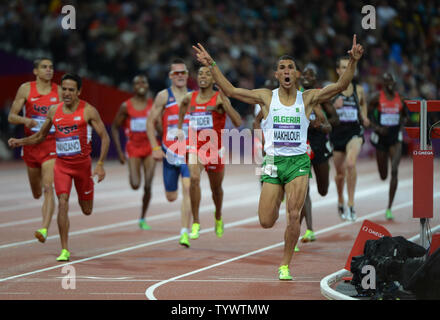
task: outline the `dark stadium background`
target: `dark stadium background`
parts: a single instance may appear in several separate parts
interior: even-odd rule
[[[351,47],[352,35],[356,32],[358,40],[365,48],[365,53],[359,65],[356,81],[363,86],[368,97],[380,87],[380,75],[387,70],[396,76],[398,92],[404,97],[411,99],[439,99],[440,39],[440,1],[342,1],[338,0],[310,1],[291,0],[273,1],[254,0],[192,1],[173,0],[169,1],[118,1],[114,0],[68,1],[17,0],[0,2],[0,145],[0,159],[19,158],[18,150],[15,154],[4,145],[9,137],[22,135],[22,126],[11,125],[6,121],[9,110],[20,83],[34,79],[32,72],[32,59],[45,56],[53,59],[56,71],[54,80],[58,81],[63,73],[69,71],[77,73],[85,79],[82,98],[96,105],[108,129],[119,106],[130,94],[132,77],[141,72],[148,76],[152,98],[160,90],[169,85],[167,78],[169,62],[176,57],[184,58],[190,69],[189,87],[196,88],[194,77],[197,65],[191,46],[199,42],[204,44],[222,70],[234,85],[250,89],[264,86],[266,79],[272,78],[274,62],[280,55],[289,54],[294,56],[300,68],[310,64],[315,65],[321,85],[336,81],[335,60]],[[76,10],[76,30],[63,30],[61,26],[62,15],[61,8],[65,5],[73,5]],[[376,10],[376,29],[362,30],[363,5],[373,5]],[[234,106],[245,120],[243,127],[249,127],[253,117],[253,107],[233,100]],[[371,156],[373,150],[367,140],[361,156]],[[440,119],[439,113],[428,116],[431,124]],[[413,143],[405,134],[405,152]],[[413,126],[418,125],[418,114],[412,114]],[[113,143],[108,157],[115,157]],[[440,153],[440,148],[435,146],[436,154]]]

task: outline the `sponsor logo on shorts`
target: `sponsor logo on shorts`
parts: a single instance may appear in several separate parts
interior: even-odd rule
[[[90,194],[90,193],[94,190],[90,190],[83,193],[86,195]]]
[[[306,172],[307,171],[303,169],[299,169],[299,172],[304,173],[302,172]]]

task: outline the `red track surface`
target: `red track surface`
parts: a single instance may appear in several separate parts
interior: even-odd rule
[[[358,165],[358,180],[355,206],[358,216],[357,222],[341,222],[336,211],[336,192],[333,180],[334,169],[331,170],[331,185],[327,197],[320,197],[316,190],[315,180],[311,180],[314,227],[318,241],[299,245],[301,251],[295,254],[291,268],[295,281],[282,282],[277,279],[277,270],[282,254],[282,245],[285,223],[284,206],[277,224],[271,229],[262,229],[259,225],[256,213],[260,188],[255,172],[255,166],[235,165],[226,166],[224,186],[224,207],[225,235],[219,240],[214,233],[213,205],[206,174],[202,174],[201,235],[198,240],[192,240],[190,250],[178,245],[180,225],[180,200],[168,204],[163,193],[162,168],[158,164],[153,184],[153,197],[146,217],[153,230],[145,231],[139,230],[137,223],[141,203],[142,191],[132,191],[128,185],[127,169],[115,162],[106,164],[107,178],[96,187],[94,213],[90,216],[81,215],[76,199],[76,193],[73,188],[70,204],[70,242],[71,260],[68,264],[55,262],[60,250],[55,212],[47,242],[43,245],[33,238],[33,232],[41,226],[41,200],[32,200],[23,162],[1,163],[0,171],[0,300],[53,299],[72,300],[117,299],[146,299],[146,290],[149,299],[170,300],[192,299],[199,300],[271,300],[324,299],[320,292],[319,280],[343,267],[364,218],[385,226],[393,236],[400,235],[409,238],[419,233],[419,221],[412,218],[412,161],[403,158],[399,173],[399,184],[394,204],[395,221],[386,221],[384,215],[387,202],[389,181],[380,181],[374,159],[361,159]],[[62,289],[62,268],[66,265],[74,266],[76,273],[76,289]],[[439,205],[440,189],[437,173],[434,189],[434,218],[430,223],[432,227],[440,224]],[[440,160],[436,158],[433,172],[440,172]],[[306,230],[304,221],[301,234]]]

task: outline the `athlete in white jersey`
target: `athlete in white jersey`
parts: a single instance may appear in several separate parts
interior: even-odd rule
[[[311,89],[301,93],[294,87],[298,76],[295,63],[292,57],[284,56],[278,59],[275,73],[275,77],[281,85],[276,92],[266,88],[250,90],[234,87],[224,76],[212,58],[200,43],[193,47],[199,62],[206,66],[211,67],[213,77],[217,84],[227,96],[252,105],[259,104],[263,113],[265,136],[266,141],[265,148],[267,155],[263,164],[263,174],[261,178],[263,184],[260,195],[258,212],[260,223],[263,228],[271,228],[279,217],[279,209],[284,191],[286,195],[286,204],[287,224],[284,235],[284,254],[278,271],[280,280],[292,280],[289,267],[300,232],[300,213],[303,206],[307,191],[310,169],[310,161],[306,153],[307,129],[310,115],[313,110],[318,117],[320,112],[317,106],[321,103],[330,99],[347,88],[353,77],[356,66],[363,53],[362,45],[356,44],[356,35],[354,35],[352,48],[348,52],[350,60],[346,70],[336,83],[327,86],[321,89]]]

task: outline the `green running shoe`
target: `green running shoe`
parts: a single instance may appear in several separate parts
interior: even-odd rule
[[[394,218],[393,213],[392,215],[391,209],[387,209],[385,215],[386,215],[386,219],[389,220],[393,220]]]
[[[43,229],[36,230],[34,234],[37,239],[42,243],[44,243],[46,241],[47,237],[47,229],[45,228],[41,228]]]
[[[301,242],[311,242],[316,240],[316,238],[313,231],[308,229],[307,229],[305,234],[304,235],[301,239]]]
[[[220,220],[215,219],[215,232],[217,236],[217,237],[221,238],[223,236],[224,230],[224,224],[222,218],[220,218]]]
[[[292,275],[291,277],[288,265],[284,265],[280,266],[278,271],[279,275],[279,280],[292,280]]]
[[[139,227],[143,230],[150,230],[151,228],[151,226],[150,226],[146,223],[144,219],[140,219],[139,222]]]
[[[300,250],[297,245],[295,245],[294,252],[299,252]]]
[[[190,235],[189,236],[190,239],[198,239],[199,237],[200,224],[198,223],[193,223]]]
[[[187,232],[185,232],[181,235],[180,239],[179,244],[188,248],[190,247],[189,236]]]
[[[62,249],[60,256],[55,260],[60,261],[69,261],[70,256],[70,252],[68,250],[64,249]]]

